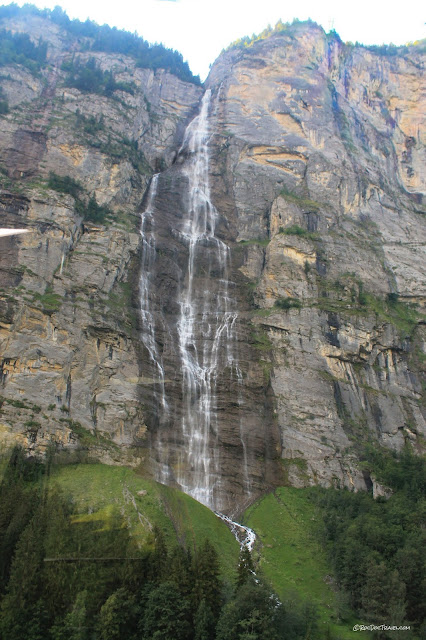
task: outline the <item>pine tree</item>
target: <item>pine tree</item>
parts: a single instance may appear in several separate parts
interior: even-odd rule
[[[361,594],[362,612],[366,620],[379,624],[393,624],[397,625],[402,624],[405,614],[405,586],[400,579],[398,572],[388,570],[384,562],[376,563],[372,562],[369,566],[365,578],[365,584]]]
[[[211,609],[203,598],[198,608],[194,618],[194,640],[213,640],[215,636],[216,623],[216,619]]]
[[[138,621],[140,614],[140,608],[136,603],[135,597],[123,588],[119,588],[105,602],[100,611],[98,625],[99,640],[119,640],[123,638],[130,640],[136,639]]]
[[[240,551],[239,561],[237,569],[237,586],[239,587],[246,583],[250,579],[254,578],[254,567],[252,557],[249,549],[244,545]]]
[[[218,556],[215,548],[207,538],[194,555],[193,566],[194,583],[192,593],[194,608],[197,609],[203,599],[210,608],[214,616],[217,618],[221,608],[221,598],[222,584],[219,576],[220,572]]]
[[[44,553],[43,542],[46,526],[44,506],[41,505],[24,531],[16,547],[16,551],[13,561],[6,595],[1,604],[0,628],[6,640],[22,640],[26,635],[25,629],[30,623],[34,606],[39,602],[42,591],[42,579],[41,581]]]
[[[235,598],[224,607],[218,622],[216,640],[281,640],[288,635],[284,633],[285,625],[285,619],[283,607],[278,602],[271,592],[269,588],[262,584],[251,580],[242,585],[237,591]],[[287,631],[291,631],[288,624]]]
[[[150,592],[146,601],[143,623],[144,640],[188,640],[191,636],[191,627],[188,621],[190,609],[189,602],[181,596],[175,584],[168,582],[164,582]]]
[[[190,596],[193,586],[193,576],[191,564],[191,554],[181,547],[175,547],[170,554],[168,565],[168,579],[176,584],[181,594],[185,597]]]
[[[9,579],[12,561],[19,538],[31,520],[40,503],[40,492],[31,486],[28,481],[32,480],[34,475],[39,472],[40,465],[29,463],[20,447],[15,447],[10,457],[9,462],[6,468],[0,488],[0,593],[4,592],[6,586]]]
[[[154,581],[159,581],[168,576],[169,563],[168,552],[163,532],[156,525],[154,528],[154,541],[155,539],[154,551],[150,559],[150,578]]]
[[[64,620],[57,622],[51,630],[51,635],[54,640],[88,640],[90,636],[86,609],[87,591],[84,590],[77,594],[71,611],[66,615]]]

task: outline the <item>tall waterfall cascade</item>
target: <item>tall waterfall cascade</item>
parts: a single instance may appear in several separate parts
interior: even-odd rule
[[[161,406],[164,411],[168,410],[165,394],[164,373],[164,369],[157,345],[155,333],[155,320],[150,301],[150,295],[152,287],[152,280],[153,266],[156,256],[155,229],[155,216],[154,208],[157,191],[158,181],[158,174],[154,174],[149,190],[147,206],[141,217],[141,227],[140,231],[142,242],[141,275],[139,285],[141,321],[142,325],[141,339],[147,350],[155,369],[154,386],[155,384],[154,394],[158,394],[158,389],[160,390]]]
[[[179,411],[169,401],[162,358],[157,342],[154,317],[150,301],[153,295],[152,271],[156,258],[155,231],[155,215],[162,176],[155,175],[152,180],[141,225],[142,245],[142,264],[140,286],[140,301],[142,324],[142,339],[151,360],[154,373],[153,387],[157,397],[157,411],[162,414],[156,419],[160,427],[155,444],[158,463],[157,479],[162,482],[175,483],[185,492],[210,508],[220,508],[217,498],[221,486],[220,459],[220,417],[218,388],[225,380],[233,380],[236,388],[242,387],[242,375],[238,366],[236,324],[237,320],[237,306],[232,293],[234,284],[230,279],[231,264],[230,247],[215,234],[220,218],[211,198],[209,179],[209,111],[211,107],[211,93],[208,89],[203,97],[199,114],[192,120],[186,130],[180,152],[180,176],[185,187],[182,197],[184,202],[183,215],[176,223],[175,235],[185,251],[186,263],[179,278],[177,297],[176,348],[180,370],[176,375],[180,381]],[[169,459],[161,440],[161,428],[169,428],[173,424],[180,445],[173,461]],[[250,492],[243,429],[240,424],[240,440],[243,453],[242,464],[246,494]],[[237,392],[236,402],[242,404],[242,394]]]
[[[183,234],[189,248],[186,280],[183,284],[179,302],[181,313],[177,324],[183,376],[182,388],[183,402],[182,429],[184,444],[177,479],[183,490],[199,501],[213,507],[215,484],[220,482],[219,461],[216,450],[209,445],[218,435],[216,408],[216,387],[221,368],[234,365],[235,323],[237,316],[229,290],[230,251],[228,246],[215,236],[218,213],[211,200],[209,183],[208,116],[211,96],[208,90],[203,97],[200,113],[188,127],[183,144],[190,156],[184,168],[188,181],[189,206],[183,230]],[[219,286],[213,296],[207,282],[204,289],[194,289],[194,276],[197,270],[199,254],[206,252],[209,256],[209,277],[214,269]]]

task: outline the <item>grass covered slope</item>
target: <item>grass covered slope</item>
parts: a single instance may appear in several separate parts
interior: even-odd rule
[[[331,568],[320,539],[319,528],[322,520],[317,508],[309,498],[309,490],[297,489],[290,487],[280,487],[251,506],[245,513],[244,522],[256,531],[258,537],[256,550],[259,554],[259,566],[279,596],[285,601],[295,593],[302,599],[316,606],[320,617],[319,628],[325,632],[329,629],[335,637],[344,638],[353,637],[352,624],[338,624],[338,606],[336,594],[332,587]]]
[[[238,545],[227,527],[209,510],[181,492],[159,484],[129,468],[86,463],[60,465],[27,458],[19,447],[13,452],[0,484],[0,640],[40,640],[66,640],[74,636],[61,633],[64,625],[70,633],[77,623],[93,630],[93,640],[150,640],[154,637],[181,640],[322,640],[354,638],[353,625],[411,625],[411,638],[421,638],[425,609],[421,591],[425,583],[424,532],[426,464],[407,447],[400,455],[373,450],[364,461],[389,488],[390,496],[374,498],[372,493],[314,487],[303,489],[281,487],[257,501],[245,513],[245,522],[258,533],[254,555],[239,553]],[[118,626],[115,636],[108,635],[112,615]],[[389,632],[380,635],[381,639],[394,637]],[[126,610],[132,621],[130,634]],[[168,627],[164,635],[153,634]]]
[[[126,519],[132,536],[139,546],[152,546],[152,529],[156,526],[162,530],[167,546],[171,547],[180,543],[191,549],[196,549],[207,537],[220,551],[222,569],[226,572],[228,567],[235,568],[238,562],[239,546],[232,534],[223,522],[208,509],[190,497],[170,487],[166,487],[139,475],[131,468],[110,466],[101,464],[80,464],[54,467],[49,478],[49,484],[58,486],[66,497],[72,498],[74,506],[74,521],[104,521],[107,526],[110,511],[117,506]]]
[[[0,486],[0,640],[7,640],[111,640],[151,640],[155,638],[192,640],[195,631],[202,627],[212,637],[223,606],[222,591],[235,580],[239,546],[226,526],[210,511],[190,498],[171,489],[166,489],[151,480],[138,476],[132,469],[94,464],[57,465],[28,457],[17,446],[12,452]]]
[[[354,624],[384,626],[411,630],[411,638],[424,637],[426,614],[424,587],[426,583],[426,558],[424,552],[426,540],[425,516],[426,512],[426,460],[414,453],[408,443],[399,454],[367,445],[364,449],[363,469],[386,487],[386,495],[373,496],[373,492],[356,492],[343,489],[313,487],[305,489],[282,487],[261,499],[246,511],[245,520],[258,534],[259,566],[286,607],[291,600],[293,592],[309,605],[316,607],[319,615],[318,631],[323,637],[352,638]],[[394,637],[393,630],[380,632],[381,639]]]

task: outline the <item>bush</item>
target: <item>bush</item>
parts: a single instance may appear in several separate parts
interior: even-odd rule
[[[98,119],[93,115],[86,117],[77,110],[76,115],[76,126],[82,126],[84,133],[94,136],[103,131],[105,131],[105,126],[103,114]]]
[[[361,285],[359,290],[358,297],[358,301],[361,306],[366,306],[368,303],[368,298],[367,294],[363,291]]]
[[[279,229],[279,234],[290,235],[294,235],[308,239],[314,240],[318,238],[317,234],[313,232],[309,232],[309,231],[303,228],[295,224],[285,228],[281,227]]]
[[[285,187],[278,194],[289,202],[293,203],[304,210],[308,211],[317,212],[320,210],[321,206],[319,202],[310,199],[289,191]]]
[[[399,294],[394,292],[392,292],[387,294],[387,302],[391,305],[395,305],[399,300]]]
[[[83,190],[83,186],[77,181],[69,176],[61,176],[51,171],[49,175],[48,186],[49,188],[58,192],[72,195],[77,200]]]
[[[71,194],[75,200],[75,210],[87,221],[97,223],[104,223],[110,211],[108,208],[97,203],[95,195],[92,195],[87,205],[81,200],[81,195],[84,189],[80,183],[69,176],[60,176],[52,172],[49,175],[48,187],[61,193]]]
[[[301,308],[302,306],[301,302],[297,299],[292,297],[288,297],[286,298],[280,298],[275,301],[275,305],[274,306],[284,310],[288,310],[292,308]]]
[[[83,213],[83,216],[85,220],[96,223],[100,223],[104,222],[106,218],[109,213],[109,209],[106,207],[98,204],[95,196],[92,196],[89,201],[87,207]]]
[[[115,91],[119,90],[129,93],[133,95],[135,91],[135,85],[116,81],[111,71],[103,71],[98,67],[94,58],[90,58],[84,65],[79,61],[65,61],[61,68],[69,72],[65,80],[65,86],[75,87],[82,92],[89,93],[94,93],[108,97],[111,97]]]
[[[8,113],[9,111],[9,107],[6,94],[5,94],[3,89],[0,85],[0,114],[3,115]]]

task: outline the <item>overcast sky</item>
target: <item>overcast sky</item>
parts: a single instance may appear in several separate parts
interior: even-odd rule
[[[181,52],[194,74],[199,74],[203,81],[209,68],[222,49],[237,38],[262,31],[268,24],[274,25],[280,18],[285,22],[298,18],[302,20],[309,17],[323,26],[326,31],[334,28],[344,41],[358,41],[364,44],[378,44],[389,43],[400,44],[425,38],[425,13],[421,8],[422,3],[418,0],[407,0],[403,3],[389,0],[305,0],[73,0],[33,0],[33,5],[52,8],[58,3],[71,18],[91,19],[101,24],[105,23],[137,33],[150,42],[160,42]]]

